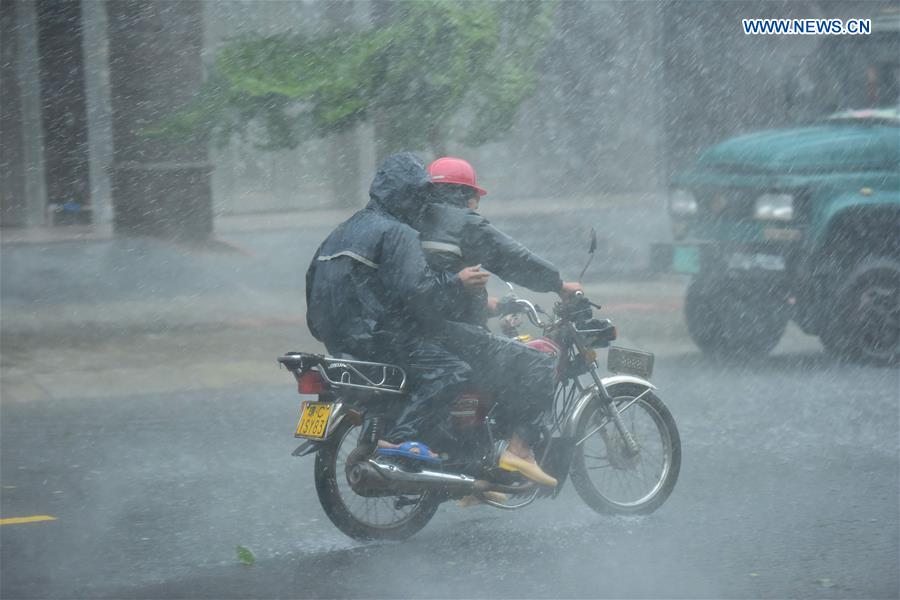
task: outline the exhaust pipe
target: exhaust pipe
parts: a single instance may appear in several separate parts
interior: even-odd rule
[[[466,495],[490,491],[496,491],[511,494],[522,494],[531,493],[537,485],[532,482],[517,486],[508,486],[474,478],[463,474],[442,472],[424,469],[420,471],[407,471],[394,464],[380,461],[375,457],[350,466],[347,471],[347,478],[354,492],[365,497],[383,497],[401,494],[419,494],[425,491],[436,490],[457,494]]]
[[[357,463],[349,469],[347,474],[350,485],[357,494],[364,496],[379,496],[409,493],[419,493],[430,490],[440,490],[454,492],[470,493],[475,489],[477,480],[467,475],[434,471],[425,469],[414,472],[404,470],[396,465],[380,461],[376,458],[371,458],[365,461]]]

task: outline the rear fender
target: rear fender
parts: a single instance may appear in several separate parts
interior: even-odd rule
[[[309,440],[302,444],[293,451],[291,455],[297,457],[301,457],[318,452],[324,444],[322,442]]]
[[[574,438],[577,427],[591,401],[597,397],[596,386],[591,386],[577,401],[575,407],[564,428],[565,436]],[[611,390],[614,386],[625,383],[633,384],[646,389],[653,390],[658,389],[653,384],[646,380],[635,376],[627,375],[617,375],[604,378],[601,381],[605,389],[612,395]]]

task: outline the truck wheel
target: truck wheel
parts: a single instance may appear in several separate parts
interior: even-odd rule
[[[836,356],[867,364],[882,366],[891,366],[900,363],[900,263],[896,259],[870,256],[859,262],[835,294],[836,301],[831,311],[831,318],[819,337],[827,350]]]
[[[784,333],[788,320],[786,295],[768,286],[723,278],[695,278],[689,286],[685,304],[685,313],[688,331],[695,344],[706,354],[715,356],[726,355],[766,355],[777,345]]]

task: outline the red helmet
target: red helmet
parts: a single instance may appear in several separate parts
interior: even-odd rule
[[[473,188],[480,196],[486,195],[487,191],[483,189],[476,184],[476,172],[470,163],[463,159],[451,157],[442,157],[429,164],[428,171],[434,183],[441,183],[463,185]]]

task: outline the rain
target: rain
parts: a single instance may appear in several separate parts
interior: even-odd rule
[[[323,0],[4,0],[0,6],[0,598],[899,598],[900,582],[900,1]],[[333,360],[308,321],[309,267],[339,262],[319,252],[328,235],[366,206],[385,160],[403,151],[426,167],[445,155],[468,160],[486,193],[467,217],[516,241],[518,271],[507,256],[479,255],[501,314],[486,325],[512,361],[511,345],[552,370],[560,385],[536,424],[535,458],[558,485],[552,488],[503,462],[504,410],[524,363],[498,361],[496,399],[483,389],[468,389],[438,409],[437,463],[382,452],[364,433],[378,437],[409,396],[417,370],[373,370],[348,350]],[[391,227],[415,228],[413,253],[438,273],[420,218],[435,195],[428,191],[411,219],[390,213]],[[583,295],[525,286],[544,268],[583,290]],[[429,321],[401,333],[431,341],[428,325],[445,322],[444,297],[432,296]],[[454,260],[466,261],[480,250],[458,243]],[[442,189],[439,176],[420,189]]]

